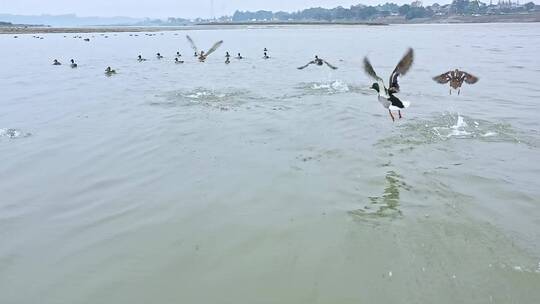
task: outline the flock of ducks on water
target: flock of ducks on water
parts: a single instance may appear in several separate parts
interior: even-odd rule
[[[392,111],[397,111],[398,119],[402,118],[401,110],[408,107],[410,103],[399,99],[395,94],[400,92],[400,88],[398,78],[408,72],[414,61],[414,51],[410,47],[390,75],[388,86],[386,87],[382,78],[378,76],[368,58],[364,58],[363,65],[365,73],[377,82],[372,83],[371,89],[375,90],[378,94],[378,100],[384,108],[388,109],[389,114],[392,120],[395,121],[395,117]],[[432,78],[438,83],[443,84],[449,83],[451,96],[452,90],[456,90],[459,96],[462,83],[473,84],[477,82],[479,78],[469,73],[456,69],[441,74]],[[191,37],[187,34],[186,37],[194,52],[194,56],[199,62],[203,62],[223,44],[223,40],[218,41],[207,51],[199,50]],[[304,65],[297,68],[301,70],[311,65],[321,66],[325,65],[334,70],[339,69],[325,60],[315,55],[315,58]],[[180,52],[176,52],[174,61],[177,65],[183,63]],[[105,68],[105,76],[111,76],[117,72],[110,67]],[[227,50],[225,57],[225,64],[230,64],[231,56]],[[263,48],[263,59],[270,59],[267,48]],[[77,68],[77,63],[71,58],[70,68]],[[139,54],[137,59],[139,62],[148,61]],[[240,60],[245,58],[239,52],[235,58]],[[52,65],[61,65],[61,63],[55,58]],[[158,52],[155,58],[160,59],[165,58]],[[34,36],[34,38],[44,39],[42,37]],[[151,36],[157,34],[144,34]],[[87,37],[84,41],[90,41]],[[75,37],[82,38],[80,35]]]

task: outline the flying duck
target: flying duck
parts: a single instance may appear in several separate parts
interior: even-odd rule
[[[196,54],[198,53],[197,48],[194,42],[190,36],[186,34],[186,37],[194,51],[196,58],[198,55],[198,58],[200,62],[204,62],[207,58],[208,56],[214,52],[223,44],[223,40],[218,41],[205,53],[204,51],[200,51],[200,54]]]
[[[116,74],[116,71],[112,69],[111,68],[110,66],[106,68],[105,71],[105,75],[108,76],[113,76],[111,75]]]
[[[77,68],[78,66],[73,59],[69,60],[71,61],[70,67],[73,68]]]
[[[336,70],[334,69],[338,69],[338,68],[332,65],[325,60],[322,59],[315,55],[315,59],[309,62],[305,65],[297,68],[297,69],[301,70],[307,67],[312,64],[317,64],[315,65],[321,66],[324,64],[325,64],[330,68]]]
[[[457,90],[460,95],[460,89],[464,81],[468,84],[473,84],[477,82],[479,78],[470,74],[466,72],[456,69],[453,71],[449,71],[433,78],[433,80],[441,84],[445,84],[449,82],[450,88],[449,93],[451,96],[452,89]]]
[[[402,117],[400,110],[409,106],[409,102],[402,101],[397,97],[394,94],[399,92],[400,88],[398,81],[398,76],[406,74],[412,65],[414,58],[414,53],[412,48],[410,48],[399,62],[392,73],[389,80],[389,88],[385,88],[384,82],[376,73],[367,57],[364,58],[364,70],[368,75],[378,82],[372,84],[371,88],[378,92],[378,100],[384,107],[388,109],[391,118],[394,122],[395,120],[391,110],[397,110],[400,120]]]

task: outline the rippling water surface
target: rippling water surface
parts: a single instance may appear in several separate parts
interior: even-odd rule
[[[204,64],[195,61],[182,31],[159,34],[84,34],[91,42],[58,34],[43,35],[44,39],[0,35],[0,279],[0,303],[540,303],[540,173],[539,74],[540,25],[534,24],[491,24],[487,25],[422,25],[375,27],[285,27],[188,31],[202,49],[222,38],[226,43]],[[414,67],[402,80],[400,97],[413,103],[400,120],[393,123],[378,102],[360,65],[367,53],[378,72],[386,78],[409,45],[417,51]],[[460,96],[448,94],[448,87],[434,83],[430,77],[454,68],[461,68],[480,77],[479,84],[463,87]],[[296,70],[317,54],[340,68],[334,71],[322,66]],[[224,52],[242,53],[247,59],[224,65]],[[176,51],[183,52],[186,63],[178,66],[171,62]],[[119,74],[106,78],[103,72],[110,65]],[[264,47],[269,48],[271,60],[261,60]],[[68,68],[71,57],[79,63],[77,70]],[[139,64],[135,59],[139,53],[150,60]],[[65,64],[59,67],[50,65],[55,57]],[[166,58],[154,59],[158,51]]]

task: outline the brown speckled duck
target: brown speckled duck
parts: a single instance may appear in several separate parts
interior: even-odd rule
[[[450,87],[449,93],[451,96],[452,89],[457,90],[459,96],[461,87],[464,82],[468,84],[473,84],[477,82],[479,78],[473,75],[466,72],[456,69],[453,71],[449,71],[433,78],[433,80],[441,84],[449,83]]]

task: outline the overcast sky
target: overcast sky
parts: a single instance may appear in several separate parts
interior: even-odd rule
[[[211,17],[212,12],[211,5],[212,0],[86,0],[0,0],[0,13],[23,14],[27,15],[46,14],[61,14],[74,13],[80,16],[119,16],[142,17],[183,17],[187,18],[202,17]],[[232,14],[236,9],[243,10],[258,10],[262,9],[276,11],[280,10],[287,11],[294,11],[306,8],[319,6],[329,8],[339,6],[348,7],[352,4],[375,4],[388,2],[384,0],[266,0],[213,0],[214,14],[217,17],[227,14]],[[427,0],[423,4],[430,4],[437,2],[441,4],[450,2],[452,0]],[[399,4],[410,3],[412,0],[387,0]]]

